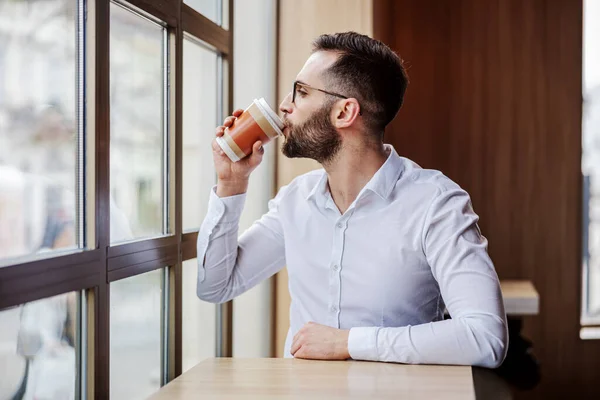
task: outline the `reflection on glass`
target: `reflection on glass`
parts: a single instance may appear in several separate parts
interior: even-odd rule
[[[27,303],[18,307],[6,310],[0,312],[0,399],[74,399],[77,375],[76,349],[77,311],[78,292],[69,293]]]
[[[118,213],[125,218],[135,238],[163,235],[164,197],[165,187],[163,169],[165,164],[164,147],[165,130],[164,125],[165,94],[164,85],[165,59],[163,55],[164,37],[164,28],[118,5],[111,3],[110,10],[111,25],[110,34],[110,116],[111,139],[110,152],[110,177],[111,195],[114,200]],[[118,238],[111,236],[111,242],[118,242]]]
[[[217,60],[217,54],[207,49],[190,37],[185,37],[183,47],[183,156],[182,160],[183,186],[183,230],[198,229],[205,215],[207,209],[209,189],[216,183],[216,178],[213,160],[211,143],[215,134],[215,128],[219,124],[217,120],[218,101]]]
[[[221,6],[221,0],[184,0],[184,3],[191,7],[201,14],[218,24],[220,24],[221,12],[220,8]],[[225,0],[223,1],[229,1]]]
[[[125,399],[127,400],[144,399],[159,389],[161,382],[161,361],[163,293],[163,280],[164,270],[160,269],[114,282],[110,284],[110,399],[115,400]]]
[[[77,58],[77,2],[73,0],[50,0],[34,3],[24,0],[0,1],[0,259],[18,257],[55,249],[77,247],[76,219],[77,213],[76,189],[77,173]]]
[[[202,301],[196,296],[197,268],[197,258],[183,262],[182,279],[182,318],[183,322],[182,331],[182,371],[184,372],[188,370],[204,359],[215,356],[216,340],[216,305]]]
[[[584,0],[584,42],[583,51],[584,55],[583,92],[584,103],[583,108],[583,137],[582,170],[584,178],[584,214],[585,218],[583,226],[587,229],[583,237],[588,239],[584,244],[585,248],[584,260],[588,267],[586,279],[587,285],[587,317],[593,317],[600,322],[600,45],[600,26],[597,22],[600,18],[600,2],[593,0]]]

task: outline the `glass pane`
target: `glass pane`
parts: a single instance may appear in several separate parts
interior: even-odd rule
[[[111,194],[115,204],[111,209],[111,218],[124,221],[119,232],[111,228],[111,243],[129,239],[129,230],[136,239],[164,234],[165,190],[163,169],[165,164],[164,147],[165,130],[164,126],[165,98],[165,59],[163,55],[164,37],[164,28],[112,2],[110,8],[111,25],[110,36],[110,77],[111,81],[110,100],[111,125],[110,174]]]
[[[188,370],[204,359],[215,356],[216,340],[216,305],[202,301],[196,296],[197,270],[197,259],[183,261],[182,280],[182,318],[183,322],[182,331],[182,371],[184,372]]]
[[[183,154],[182,164],[183,194],[182,198],[183,206],[183,230],[198,229],[206,213],[210,188],[217,183],[213,161],[211,143],[215,134],[215,128],[219,124],[217,120],[218,105],[217,54],[199,44],[196,40],[186,37],[184,41],[183,50]]]
[[[586,317],[596,317],[600,322],[600,44],[600,26],[597,22],[600,18],[600,2],[593,0],[584,0],[584,42],[583,51],[584,57],[583,72],[583,141],[582,170],[584,177],[584,245],[585,251],[584,260],[587,264],[587,276],[585,280],[587,284],[587,310],[583,310]]]
[[[75,399],[77,372],[76,340],[78,321],[78,296],[77,291],[35,301],[0,312],[0,399]]]
[[[229,0],[222,0],[222,21],[221,25],[224,29],[229,30],[229,11],[230,13],[229,6]]]
[[[221,24],[221,0],[184,0],[184,3],[191,7],[201,14],[218,24]],[[223,1],[229,1],[225,0]]]
[[[77,115],[78,94],[77,75],[77,2],[73,0],[51,0],[33,3],[25,0],[0,1],[0,260],[29,255],[55,249],[77,248],[77,150],[78,146]]]
[[[164,270],[160,269],[111,283],[110,288],[110,396],[111,400],[128,399],[144,399],[159,389],[161,385],[161,355],[162,341],[163,283]]]

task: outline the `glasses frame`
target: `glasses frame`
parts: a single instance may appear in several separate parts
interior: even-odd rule
[[[349,99],[350,97],[333,92],[328,91],[323,89],[317,88],[302,82],[296,80],[296,81],[293,82],[292,97],[292,104],[295,104],[296,91],[298,86],[300,86],[319,91],[320,92],[333,96],[344,99]],[[362,111],[360,108],[360,102],[359,104],[359,115],[362,115]]]

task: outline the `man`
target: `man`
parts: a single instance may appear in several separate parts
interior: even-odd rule
[[[313,51],[294,83],[293,91],[279,105],[285,120],[283,152],[287,157],[308,157],[320,162],[324,168],[301,176],[286,186],[269,203],[269,211],[238,239],[238,223],[244,203],[250,172],[260,164],[263,153],[260,141],[255,144],[251,156],[233,164],[213,141],[214,160],[219,182],[210,195],[209,209],[198,236],[199,267],[197,293],[201,299],[217,303],[229,301],[287,266],[291,298],[290,327],[285,346],[285,355],[310,359],[352,359],[413,363],[478,365],[492,368],[501,365],[507,351],[507,325],[498,278],[486,250],[488,242],[480,233],[468,194],[440,172],[422,169],[382,142],[385,127],[399,111],[408,80],[400,58],[385,45],[366,36],[351,32],[320,36],[314,43]],[[242,111],[238,110],[215,131],[218,137]],[[453,318],[444,320],[445,307]]]

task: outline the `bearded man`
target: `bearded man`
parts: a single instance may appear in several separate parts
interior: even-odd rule
[[[262,162],[262,142],[255,142],[252,155],[234,164],[214,141],[212,145],[218,183],[211,191],[208,211],[198,235],[198,298],[222,304],[241,294],[288,266],[290,299],[290,327],[283,353],[288,357],[330,360],[350,359],[405,363],[450,364],[498,367],[505,357],[508,343],[507,322],[498,278],[487,250],[487,241],[480,233],[469,195],[441,172],[422,168],[383,142],[384,130],[400,109],[408,81],[402,61],[387,45],[363,35],[349,32],[317,37],[311,54],[279,108],[285,119],[283,154],[290,158],[302,157],[317,160],[324,168],[297,177],[269,202],[267,213],[238,238],[238,227],[251,172]],[[237,109],[215,132],[218,138],[243,111]],[[446,309],[452,318],[444,319]]]

